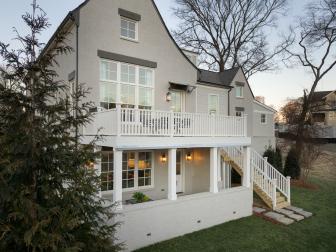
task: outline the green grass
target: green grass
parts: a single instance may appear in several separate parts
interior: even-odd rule
[[[162,252],[167,251],[171,252],[176,251],[245,251],[298,251],[302,252],[311,251],[336,251],[336,181],[313,179],[313,183],[320,187],[316,190],[312,190],[300,188],[292,188],[292,204],[314,213],[313,217],[288,226],[274,224],[255,216],[253,216],[230,222],[173,239],[138,250],[142,252],[158,251]]]

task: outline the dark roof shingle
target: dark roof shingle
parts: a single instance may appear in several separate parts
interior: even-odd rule
[[[313,102],[317,102],[322,101],[323,98],[334,91],[317,91],[319,92],[314,92],[312,99]]]
[[[232,80],[233,80],[240,68],[236,67],[228,70],[226,70],[223,72],[214,72],[206,70],[200,69],[199,70],[198,77],[198,81],[201,82],[222,86],[229,88],[231,87]]]

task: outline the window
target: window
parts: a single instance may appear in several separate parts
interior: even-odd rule
[[[122,161],[122,188],[128,190],[132,189],[136,189],[144,187],[148,187],[153,185],[153,152],[123,152]],[[113,191],[113,151],[103,151],[101,159],[101,191]]]
[[[128,19],[122,17],[121,19],[120,34],[122,38],[124,38],[132,40],[138,40],[137,27],[138,29],[138,23],[135,21]]]
[[[146,186],[150,186],[151,184],[152,163],[152,153],[150,152],[139,152],[138,163],[138,185],[139,187]]]
[[[122,107],[133,108],[137,106],[141,109],[151,109],[153,105],[154,79],[154,70],[152,69],[129,64],[111,61],[102,59],[100,63],[100,106],[106,109],[111,109],[115,108],[117,103],[121,103]]]
[[[243,98],[243,86],[237,85],[235,89],[236,91],[236,97],[239,98]]]
[[[209,114],[217,114],[219,111],[219,96],[217,95],[210,94],[208,97],[208,110]]]
[[[236,116],[238,117],[242,117],[242,112],[240,111],[236,111]]]
[[[267,123],[266,114],[261,114],[261,124],[266,124]]]
[[[135,153],[133,152],[125,152],[123,153],[122,168],[122,188],[132,188],[134,187],[135,163]]]
[[[101,189],[102,191],[106,191],[113,190],[113,152],[102,152],[101,163]]]

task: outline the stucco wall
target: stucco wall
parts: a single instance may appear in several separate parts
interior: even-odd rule
[[[99,58],[96,53],[98,49],[106,51],[157,62],[157,67],[155,70],[155,101],[154,108],[158,110],[170,110],[170,104],[166,102],[165,98],[169,85],[169,81],[184,84],[196,84],[197,72],[193,66],[176,47],[162,24],[158,14],[155,10],[151,0],[146,0],[136,1],[132,0],[92,0],[81,9],[79,35],[80,42],[79,59],[79,66],[80,82],[85,82],[92,90],[87,99],[94,101],[98,106],[99,102]],[[139,42],[128,41],[120,38],[120,17],[118,13],[118,8],[122,8],[141,15],[141,20],[139,23]],[[193,112],[196,104],[186,101],[186,110]],[[187,100],[194,95],[187,95]]]
[[[207,86],[205,86],[197,85],[197,92],[196,90],[197,96],[197,102],[196,100],[197,108],[197,112],[200,113],[208,113],[208,98],[210,94],[213,94],[218,95],[219,99],[219,114],[222,114],[227,115],[228,113],[228,90],[226,89]]]
[[[165,240],[203,229],[232,220],[252,215],[253,194],[250,188],[239,187],[229,189],[216,194],[206,193],[179,197],[176,201],[163,200],[134,205],[126,206],[117,219],[123,223],[118,231],[118,238],[126,243],[128,250],[132,250]]]
[[[258,153],[263,154],[264,152],[268,147],[268,146],[272,146],[274,149],[276,145],[276,138],[273,136],[255,136],[257,137],[252,137],[252,148],[258,152]]]

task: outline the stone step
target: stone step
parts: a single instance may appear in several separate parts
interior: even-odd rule
[[[310,212],[306,211],[301,208],[298,208],[293,206],[289,206],[285,208],[294,212],[294,213],[305,217],[306,218],[308,218],[312,216],[313,214]]]
[[[295,220],[296,221],[300,221],[304,219],[304,217],[300,215],[296,214],[292,211],[284,209],[278,209],[274,211],[281,214],[282,214],[290,218]]]
[[[284,216],[284,215],[274,212],[267,212],[267,213],[263,215],[265,216],[276,221],[285,225],[289,225],[293,223],[295,221],[291,219]]]
[[[258,207],[253,207],[253,212],[260,214],[266,212],[266,209]]]

